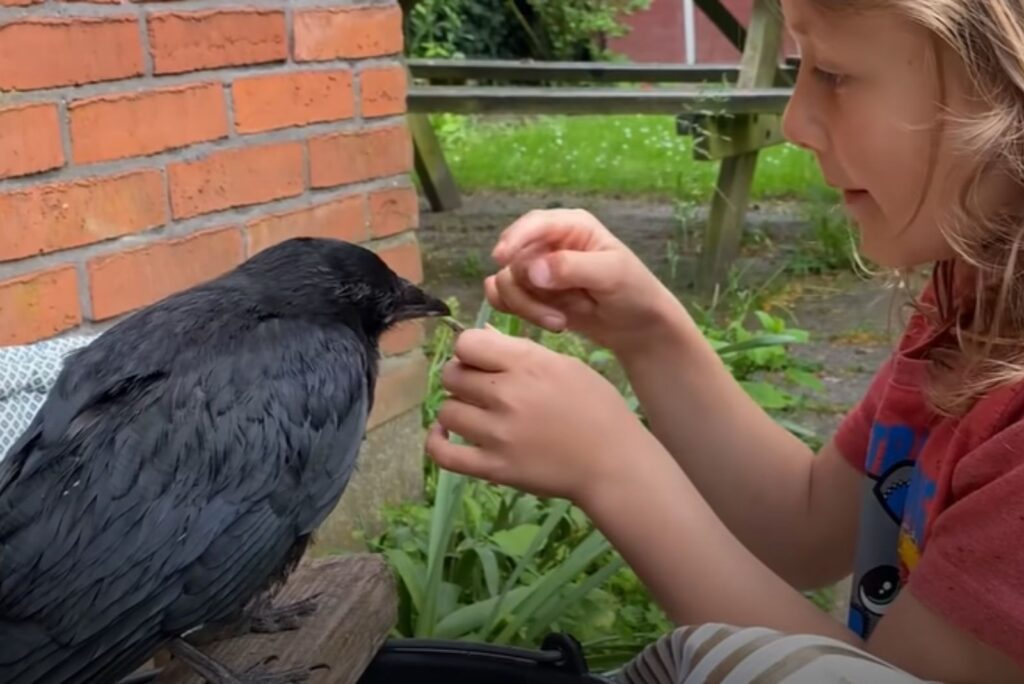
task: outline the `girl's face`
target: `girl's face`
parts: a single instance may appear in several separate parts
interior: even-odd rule
[[[802,63],[793,96],[784,115],[783,130],[789,140],[814,152],[827,182],[841,191],[846,210],[859,229],[861,252],[879,266],[909,267],[948,258],[954,253],[937,228],[970,178],[972,164],[955,150],[948,131],[943,131],[939,116],[943,106],[957,116],[973,111],[968,80],[959,60],[924,29],[895,12],[881,11],[835,14],[820,9],[812,0],[781,0],[786,23],[799,47]]]

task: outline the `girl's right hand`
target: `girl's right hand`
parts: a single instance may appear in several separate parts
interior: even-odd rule
[[[642,350],[665,325],[696,331],[696,327],[674,295],[649,271],[642,261],[591,214],[581,210],[547,210],[530,212],[504,230],[492,254],[502,270],[485,281],[486,297],[496,309],[513,314],[551,331],[573,330],[620,355]]]

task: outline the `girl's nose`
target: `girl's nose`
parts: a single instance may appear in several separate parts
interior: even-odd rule
[[[828,146],[828,138],[821,115],[826,103],[815,93],[813,84],[806,83],[804,74],[800,74],[797,79],[796,86],[783,114],[782,125],[782,132],[785,138],[793,144],[819,154],[825,152]]]

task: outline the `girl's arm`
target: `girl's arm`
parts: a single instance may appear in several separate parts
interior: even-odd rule
[[[638,421],[614,387],[582,362],[553,352],[526,339],[506,336],[491,330],[468,330],[460,335],[455,346],[455,359],[444,367],[440,380],[451,396],[439,408],[438,423],[427,436],[427,453],[443,468],[514,487],[539,495],[569,498],[581,506],[647,584],[671,618],[689,624],[712,620],[845,637],[847,632],[754,555],[728,530],[655,436]],[[759,499],[737,492],[751,518],[764,518]],[[761,468],[766,485],[783,482],[785,475]],[[447,430],[464,437],[468,444],[458,444],[448,440]],[[758,482],[744,475],[739,482],[753,490]],[[780,544],[790,546],[785,532],[774,535]],[[782,497],[764,499],[782,507]],[[781,559],[787,552],[774,549],[775,558]],[[791,536],[800,539],[799,522]]]
[[[861,645],[854,635],[808,600],[758,558],[732,534],[657,440],[651,437],[637,444],[630,458],[638,467],[625,470],[614,480],[599,479],[581,494],[579,503],[651,591],[671,618],[679,624],[722,622],[739,626],[765,626],[792,633],[814,633]],[[772,535],[781,546],[766,553],[780,562],[790,545],[785,533]],[[756,501],[747,499],[747,515],[759,519]],[[792,531],[795,538],[801,535],[797,526]]]
[[[693,334],[693,326],[683,311],[666,307],[660,328],[653,330],[643,348],[618,353],[655,435],[684,470],[689,480],[733,534],[770,568],[798,589],[816,588],[841,578],[852,567],[862,476],[849,466],[831,442],[817,455],[763,411],[734,380],[710,345]]]
[[[523,489],[541,496],[567,497],[577,502],[603,531],[675,621],[688,625],[711,622],[772,627],[784,632],[832,637],[881,656],[909,672],[950,682],[1018,682],[1021,674],[1007,658],[920,608],[911,592],[901,591],[867,645],[816,607],[754,555],[726,527],[660,442],[633,416],[614,387],[581,362],[554,353],[524,339],[507,337],[495,331],[469,330],[460,336],[455,349],[457,359],[445,367],[441,380],[452,397],[443,404],[427,441],[427,453],[446,469]],[[747,500],[750,518],[762,516],[756,500]],[[450,442],[446,429],[467,438],[469,445]],[[743,481],[753,488],[756,483],[746,476]],[[766,480],[773,471],[761,469]],[[792,536],[800,538],[797,524]]]

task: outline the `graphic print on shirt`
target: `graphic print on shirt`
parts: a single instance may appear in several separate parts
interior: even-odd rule
[[[906,425],[875,422],[873,426],[865,460],[865,479],[848,620],[849,629],[866,639],[898,594],[902,585],[901,556],[912,557],[916,552],[917,527],[924,518],[922,504],[929,486],[922,484],[916,464],[917,458],[927,439],[927,431],[917,431]],[[906,533],[901,533],[905,520],[915,521]],[[913,548],[902,550],[901,543]]]

